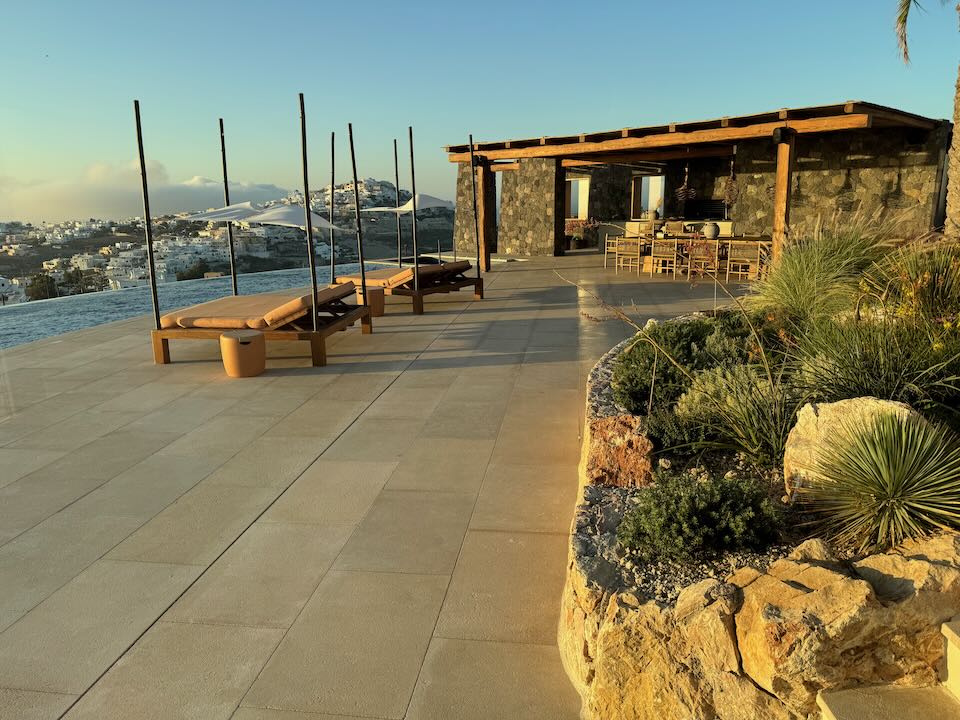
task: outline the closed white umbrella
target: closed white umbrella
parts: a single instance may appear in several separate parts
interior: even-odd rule
[[[245,222],[293,227],[304,229],[306,220],[303,206],[296,204],[276,205],[251,216],[244,218]],[[344,229],[334,225],[315,213],[311,212],[311,223],[314,231],[322,229],[328,230],[332,229],[344,231]]]
[[[236,222],[237,221],[244,221],[249,217],[263,212],[263,208],[256,206],[250,201],[233,204],[220,208],[205,211],[188,215],[185,219],[189,221]]]
[[[443,208],[453,210],[455,205],[452,202],[418,192],[416,199],[417,211],[433,208]],[[413,199],[409,200],[399,207],[379,207],[363,209],[363,212],[386,212],[402,214],[411,212],[413,208]]]

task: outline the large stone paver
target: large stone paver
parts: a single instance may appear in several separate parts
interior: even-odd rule
[[[3,351],[0,384],[0,484],[10,500],[0,511],[0,718],[56,718],[77,699],[69,718],[237,718],[241,720],[341,720],[345,718],[574,718],[578,701],[562,671],[554,637],[576,479],[585,375],[596,358],[629,332],[625,325],[586,318],[601,315],[588,296],[554,275],[553,267],[634,313],[641,321],[709,306],[713,289],[604,273],[596,258],[574,257],[499,265],[487,278],[487,299],[475,303],[467,293],[431,297],[425,316],[410,315],[409,304],[392,298],[370,337],[353,330],[330,337],[330,366],[311,369],[302,344],[270,344],[267,374],[234,381],[223,376],[216,343],[174,343],[172,366],[152,365],[145,318],[131,319]]]
[[[101,560],[95,563],[22,618],[4,633],[0,645],[0,686],[54,693],[77,694],[84,692],[115,659],[120,656],[155,619],[199,574],[199,569],[191,566]]]
[[[553,645],[483,642],[437,638],[432,643],[407,715],[408,720],[546,720],[578,720],[580,706],[579,698],[560,666],[559,650]]]
[[[285,628],[291,625],[352,532],[353,525],[317,525],[306,523],[280,523],[258,522],[240,537],[216,564],[212,566],[166,614],[164,618],[172,621],[227,624]]]
[[[275,629],[159,622],[64,716],[70,720],[155,720],[179,718],[201,720],[225,720],[230,717],[246,691],[282,637],[283,631]]]
[[[51,718],[58,718],[70,705],[76,698],[72,695],[38,692],[0,688],[0,720],[47,720]]]
[[[476,531],[471,530],[467,535],[437,627],[437,635],[443,637],[525,643],[551,644],[555,641],[559,610],[559,599],[566,567],[567,534]]]
[[[326,577],[242,703],[250,706],[386,718],[403,718],[446,590],[447,576],[393,573],[331,572]]]
[[[360,570],[393,572],[449,574],[453,570],[468,523],[475,499],[472,494],[442,492],[396,491],[384,490],[379,496],[341,553],[334,567],[341,570]]]

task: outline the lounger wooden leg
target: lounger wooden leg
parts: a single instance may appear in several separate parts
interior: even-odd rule
[[[483,280],[478,278],[475,284],[475,290],[474,297],[477,301],[484,298],[484,291]]]
[[[373,330],[373,322],[371,314],[366,314],[361,319],[361,330],[362,334],[372,334]]]
[[[152,344],[154,360],[155,364],[170,364],[169,340],[161,337],[156,331],[152,331]]]
[[[315,333],[310,336],[312,366],[317,367],[325,366],[327,362],[324,337],[320,333]]]
[[[424,301],[422,295],[412,295],[413,307],[413,312],[416,314],[424,314]]]

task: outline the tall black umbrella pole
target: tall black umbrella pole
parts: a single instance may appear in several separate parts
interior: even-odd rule
[[[331,132],[331,186],[329,202],[329,218],[331,225],[329,233],[330,241],[330,284],[336,283],[336,251],[335,236],[334,221],[335,199],[335,132]]]
[[[396,217],[397,243],[397,251],[398,267],[402,267],[402,245],[401,218],[399,210],[401,204],[399,180],[398,151],[397,139],[393,139],[393,149],[395,168],[395,207],[397,208]]]
[[[139,100],[134,100],[135,119],[142,189],[144,212],[144,225],[152,303],[155,325],[156,330],[160,330],[160,318],[156,279],[152,227],[149,200],[148,184],[143,144]]]
[[[299,93],[302,157],[304,195],[305,225],[309,267],[312,292],[312,326],[315,333],[318,329],[317,289],[315,250],[314,246],[308,173],[306,121],[303,93]]]
[[[415,291],[419,291],[419,272],[417,228],[417,202],[415,178],[414,147],[412,126],[409,126],[408,132],[410,156],[412,204],[412,232],[414,263],[414,287]]]
[[[228,221],[227,228],[231,277],[233,295],[238,295],[238,287],[235,252],[235,244],[233,232],[232,222]],[[224,124],[222,117],[219,121],[220,141],[224,190],[224,200],[225,206],[230,206],[230,201],[225,143]]]
[[[353,136],[352,123],[348,123],[348,131],[351,161],[354,197],[355,203],[355,216],[357,227],[357,244],[361,278],[361,292],[363,305],[368,305],[366,278],[363,249],[362,228],[359,192]]]

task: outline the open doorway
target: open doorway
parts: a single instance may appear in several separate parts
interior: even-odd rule
[[[586,220],[589,216],[589,202],[590,180],[589,176],[568,176],[565,181],[565,220]]]
[[[665,175],[636,174],[632,177],[631,186],[631,220],[651,219],[651,213],[656,213],[653,217],[663,217],[665,197]]]

